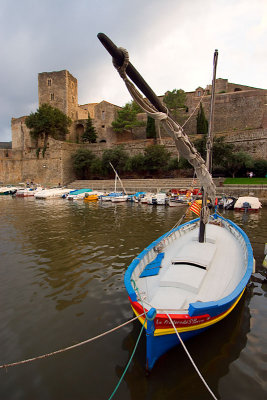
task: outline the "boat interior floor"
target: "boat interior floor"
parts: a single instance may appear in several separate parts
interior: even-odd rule
[[[244,266],[244,260],[245,256],[240,241],[225,227],[212,224],[207,224],[206,229],[206,239],[204,243],[198,243],[198,227],[176,238],[167,246],[162,251],[164,252],[158,274],[140,277],[136,281],[144,306],[148,308],[155,307],[158,312],[163,311],[186,313],[188,309],[189,304],[199,301],[203,302],[219,300],[231,293],[245,273]]]

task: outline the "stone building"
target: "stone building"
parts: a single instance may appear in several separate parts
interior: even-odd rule
[[[77,79],[72,76],[66,69],[62,71],[48,72],[38,73],[38,86],[39,106],[46,103],[59,109],[71,118],[73,122],[68,136],[66,140],[78,143],[82,141],[82,135],[85,129],[87,119],[89,113],[97,132],[98,135],[97,142],[112,142],[111,125],[112,121],[116,118],[116,112],[120,107],[104,101],[97,103],[90,103],[82,105],[78,105],[78,84]]]
[[[112,123],[120,107],[103,100],[98,103],[78,104],[78,81],[66,70],[61,71],[43,72],[38,74],[38,89],[39,105],[46,103],[58,108],[73,120],[65,142],[49,139],[45,153],[37,154],[36,143],[32,139],[25,122],[25,116],[18,118],[12,118],[11,124],[12,134],[12,149],[0,149],[0,181],[7,183],[31,180],[39,183],[52,185],[60,183],[65,184],[75,179],[72,167],[71,155],[79,148],[86,147],[99,156],[108,148],[122,144],[131,155],[144,151],[145,146],[151,144],[151,140],[146,140],[145,128],[137,128],[130,132],[116,134],[112,129]],[[214,130],[216,135],[222,135],[226,137],[226,141],[237,144],[240,150],[245,150],[255,157],[266,158],[267,150],[267,90],[231,83],[226,79],[216,79],[215,111],[214,116]],[[201,101],[206,116],[208,120],[210,107],[210,94],[211,86],[205,88],[199,87],[194,91],[186,93],[186,108],[181,110],[181,115],[185,123],[184,130],[193,139],[196,134],[196,115]],[[97,144],[84,144],[81,140],[89,114],[97,132]],[[157,122],[156,125],[158,141],[165,144],[171,153],[178,154],[173,143]],[[137,117],[145,122],[146,118],[145,114],[141,114]],[[44,143],[37,143],[40,148],[44,147]],[[164,96],[158,96],[162,100]]]
[[[38,73],[38,90],[39,106],[46,103],[51,105],[57,108],[63,112],[73,120],[78,118],[78,88],[77,79],[72,76],[66,69],[61,71],[49,72]]]

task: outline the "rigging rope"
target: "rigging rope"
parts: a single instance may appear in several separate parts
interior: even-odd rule
[[[168,313],[166,313],[175,331],[178,338],[191,362],[199,376],[209,392],[214,399],[217,400],[216,396],[214,394],[211,390],[203,377],[200,372],[192,358],[184,343],[175,326],[173,322],[173,321]]]
[[[195,108],[187,119],[182,126],[182,128],[184,127],[194,114],[197,109],[199,108],[202,101],[202,100],[206,94],[207,90],[206,88],[203,92],[203,95],[201,97],[199,102]]]
[[[98,339],[123,327],[127,325],[137,319],[141,316],[145,315],[146,314],[142,314],[137,317],[135,317],[128,321],[118,326],[100,334],[94,337],[83,341],[68,347],[63,348],[49,353],[38,356],[24,360],[12,363],[0,365],[0,369],[2,369],[15,366],[32,362],[37,360],[42,359],[70,350],[88,343]]]
[[[124,61],[122,66],[118,66],[113,58],[113,64],[118,71],[134,101],[151,117],[162,122],[163,126],[166,131],[173,139],[179,153],[188,160],[195,170],[202,187],[205,187],[206,191],[210,196],[213,202],[215,198],[215,187],[210,174],[206,167],[204,160],[190,141],[180,125],[173,120],[168,114],[168,110],[166,106],[166,112],[159,112],[148,100],[144,98],[134,85],[128,78],[126,74],[126,69],[129,62],[129,55],[126,49],[120,48],[124,55]]]

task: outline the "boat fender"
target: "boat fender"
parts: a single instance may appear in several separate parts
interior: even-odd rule
[[[155,319],[157,312],[155,308],[152,308],[147,312],[146,317],[147,315],[147,320],[152,321]]]

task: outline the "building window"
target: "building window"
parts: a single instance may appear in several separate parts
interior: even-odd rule
[[[74,97],[72,95],[72,103],[74,103]]]
[[[105,125],[102,125],[102,128],[105,128]]]
[[[105,111],[102,111],[102,120],[105,120]]]
[[[202,96],[201,95],[201,91],[198,91],[197,94],[198,97]]]
[[[52,79],[48,79],[47,82],[47,86],[52,86]]]
[[[51,93],[50,96],[50,100],[53,101],[54,99],[54,93]]]

